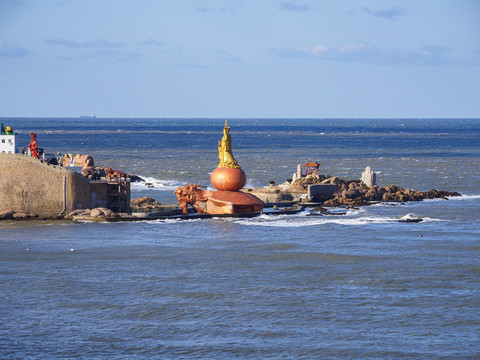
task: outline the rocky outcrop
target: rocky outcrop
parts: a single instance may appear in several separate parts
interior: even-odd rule
[[[1,211],[0,212],[0,220],[6,220],[13,219],[13,214],[14,216],[15,212],[11,210],[3,210]]]
[[[354,206],[367,205],[373,202],[396,202],[419,201],[426,199],[433,199],[437,198],[446,199],[452,196],[462,196],[456,192],[440,191],[433,189],[426,192],[422,192],[417,190],[408,189],[404,189],[396,185],[391,185],[383,187],[376,185],[370,187],[357,180],[351,180],[345,182],[335,194],[333,199],[328,200],[323,204],[326,206],[334,206],[343,205]]]
[[[158,204],[157,203],[153,198],[148,196],[144,196],[144,197],[135,198],[130,201],[130,205],[132,209],[138,209],[143,211],[146,212],[152,211],[156,209]]]
[[[76,210],[71,212],[65,216],[66,219],[77,220],[85,220],[98,221],[102,221],[108,218],[111,219],[132,218],[132,215],[127,213],[116,213],[109,209],[102,207],[91,209],[82,209]]]
[[[409,189],[404,189],[396,185],[391,185],[383,187],[379,187],[378,185],[368,186],[360,180],[344,180],[335,176],[323,175],[316,175],[312,174],[297,180],[288,187],[287,191],[292,192],[302,192],[307,193],[309,185],[330,184],[338,185],[338,191],[335,193],[333,198],[324,202],[324,206],[337,206],[341,205],[354,206],[367,205],[373,202],[396,202],[419,201],[426,199],[433,199],[437,198],[446,199],[451,196],[462,196],[456,192],[440,191],[433,189],[425,192]]]
[[[137,175],[130,175],[129,178],[130,176],[130,181],[133,182],[145,182],[145,180],[139,176]]]
[[[334,185],[341,186],[347,182],[335,176],[323,175],[310,174],[295,181],[288,187],[288,191],[293,192],[308,192],[308,185]]]
[[[63,217],[60,215],[56,215],[52,216],[43,214],[39,214],[28,212],[19,211],[19,212],[15,211],[8,209],[10,210],[0,210],[0,220],[53,220],[60,219]]]

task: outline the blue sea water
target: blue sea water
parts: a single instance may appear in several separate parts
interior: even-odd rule
[[[292,176],[297,164],[313,160],[323,162],[322,173],[357,180],[367,165],[376,170],[379,185],[393,184],[424,191],[431,189],[458,191],[463,197],[402,204],[380,204],[348,210],[346,215],[307,216],[307,212],[282,216],[263,215],[250,219],[213,219],[149,221],[130,223],[77,223],[62,221],[0,222],[0,357],[8,359],[61,358],[229,358],[430,359],[478,359],[480,355],[480,225],[480,119],[230,119],[234,156],[247,174],[247,187],[265,186],[271,179],[280,184]],[[52,119],[17,118],[0,120],[19,133],[20,146],[28,144],[29,132],[37,132],[38,144],[48,152],[91,154],[99,166],[110,166],[144,177],[154,188],[141,184],[132,185],[132,197],[148,195],[164,203],[174,203],[174,187],[194,182],[209,186],[209,174],[218,165],[217,143],[221,135],[225,119]],[[422,223],[401,223],[398,218],[423,217]]]

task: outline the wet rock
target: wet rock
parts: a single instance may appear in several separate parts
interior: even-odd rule
[[[16,213],[12,210],[4,210],[0,211],[0,220],[6,220],[13,219],[13,215]]]
[[[130,175],[130,181],[133,182],[145,182],[145,180],[139,176],[135,175]]]
[[[447,199],[451,196],[462,196],[456,192],[438,191],[434,189],[427,192],[421,192],[416,190],[404,189],[397,185],[389,185],[381,188],[377,185],[371,186],[367,186],[359,180],[342,180],[336,182],[340,187],[338,191],[334,194],[334,198],[324,202],[324,206],[337,206],[341,205],[354,206],[367,205],[373,202],[383,201],[384,202],[396,202],[419,201],[426,199],[431,199],[438,198]]]

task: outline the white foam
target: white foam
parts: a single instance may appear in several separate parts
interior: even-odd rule
[[[408,214],[400,218],[376,216],[375,215],[367,216],[358,216],[352,217],[348,215],[341,215],[337,216],[333,215],[317,216],[305,216],[308,214],[290,215],[269,215],[263,214],[257,217],[249,219],[244,219],[236,220],[235,222],[242,225],[250,226],[281,227],[285,228],[290,227],[294,228],[298,227],[315,226],[330,224],[335,224],[349,226],[358,226],[374,224],[396,223],[400,220],[420,218],[412,214]],[[421,218],[425,221],[441,221],[441,220],[429,218]]]
[[[132,190],[138,190],[153,189],[167,191],[172,191],[176,188],[186,184],[173,180],[161,180],[151,177],[144,177],[140,176],[146,181],[142,182],[135,182],[131,183]]]
[[[448,197],[449,200],[461,200],[459,201],[466,200],[473,200],[480,199],[480,195],[463,195],[459,196],[456,196]]]

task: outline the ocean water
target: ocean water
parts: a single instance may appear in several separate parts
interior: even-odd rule
[[[402,204],[388,203],[347,210],[346,215],[308,216],[308,210],[295,215],[263,215],[249,219],[212,219],[151,221],[128,223],[99,223],[58,221],[0,222],[0,359],[88,358],[317,359],[480,359],[480,137],[480,119],[230,119],[234,156],[247,174],[247,187],[265,186],[272,180],[279,184],[292,176],[297,164],[314,160],[323,163],[322,173],[357,180],[367,165],[377,171],[377,182],[382,186],[392,184],[424,191],[431,189],[458,191],[463,197]],[[20,147],[28,144],[29,132],[36,132],[39,146],[50,152],[91,154],[98,165],[114,167],[144,177],[153,187],[134,183],[131,197],[149,195],[164,203],[174,203],[174,187],[194,182],[209,186],[209,175],[218,163],[217,143],[222,135],[224,119],[14,119],[0,119],[19,133]],[[425,220],[417,224],[397,221],[418,216]]]

